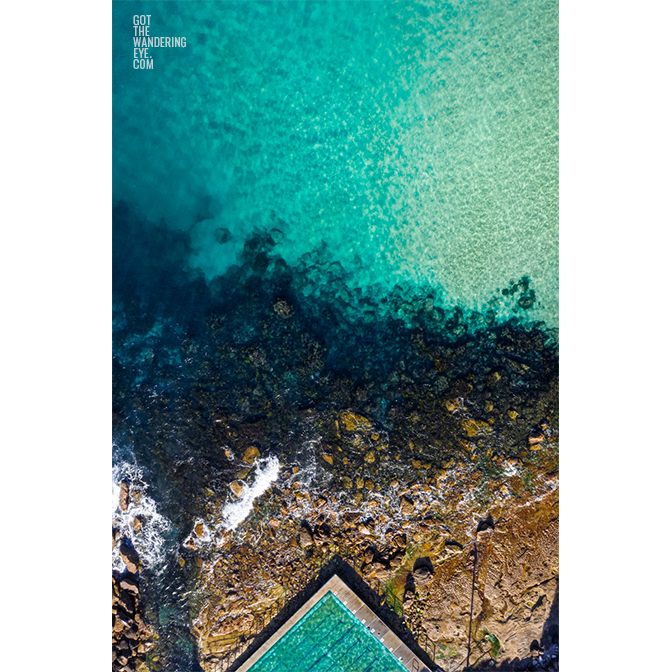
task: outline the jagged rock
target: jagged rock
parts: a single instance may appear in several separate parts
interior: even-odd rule
[[[368,520],[358,526],[358,530],[360,534],[369,536],[374,534],[375,530],[375,526],[373,520]]]
[[[136,533],[140,532],[140,531],[142,527],[142,520],[137,516],[135,516],[133,522],[133,526],[134,530]]]
[[[369,547],[366,551],[364,555],[364,558],[367,563],[371,563],[373,560],[374,556],[374,552],[373,548]]]
[[[277,531],[280,527],[281,526],[281,522],[279,519],[275,518],[270,518],[269,523],[270,527]]]
[[[137,583],[129,577],[121,580],[119,584],[120,588],[127,591],[131,592],[138,596],[139,590]]]
[[[414,571],[413,575],[415,580],[418,585],[422,585],[426,583],[431,579],[432,575],[431,571],[427,567],[423,567]]]
[[[382,565],[375,567],[375,575],[378,579],[383,581],[388,580],[391,574],[390,570],[386,567]],[[374,563],[374,567],[375,566],[379,563]]]
[[[254,462],[256,458],[260,457],[260,452],[258,448],[254,446],[249,446],[246,450],[243,455],[242,459],[244,463],[250,464]]]
[[[135,574],[139,571],[140,559],[137,551],[124,540],[121,544],[120,549],[120,555],[130,573]]]
[[[130,486],[129,481],[123,480],[120,485],[119,502],[119,506],[122,512],[127,512],[129,504]]]
[[[365,462],[370,464],[375,462],[375,450],[371,450],[366,453],[366,454],[364,458]]]
[[[305,526],[301,526],[299,534],[299,543],[302,548],[306,548],[310,546],[314,543],[312,535],[309,529]]]
[[[327,462],[329,465],[333,465],[333,457],[331,454],[327,453],[322,453],[322,457],[326,463]]]
[[[393,536],[392,542],[398,549],[403,550],[407,547],[407,539],[405,533],[401,533]]]
[[[372,423],[366,418],[349,411],[341,413],[340,420],[341,425],[349,432],[357,431],[368,432],[372,429]]]
[[[133,598],[132,594],[127,591],[122,591],[119,598],[119,602],[124,609],[129,613],[133,613],[135,610],[135,602]]]
[[[418,561],[412,573],[413,581],[418,585],[423,585],[427,583],[432,579],[434,572],[430,562],[428,558],[423,558]]]
[[[410,498],[406,496],[401,497],[401,514],[405,516],[409,516],[413,514],[415,509],[415,502]]]

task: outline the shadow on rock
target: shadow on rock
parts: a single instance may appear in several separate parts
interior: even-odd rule
[[[559,672],[559,588],[556,592],[552,606],[542,632],[541,640],[533,640],[530,645],[530,656],[523,658],[515,658],[511,660],[505,660],[498,664],[492,659],[486,661],[485,657],[469,668],[475,670],[488,670],[505,672],[516,671],[526,671],[535,670],[549,672]]]

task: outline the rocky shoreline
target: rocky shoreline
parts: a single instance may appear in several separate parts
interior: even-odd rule
[[[530,434],[531,447],[540,448],[533,473],[537,487],[526,486],[511,458],[492,458],[495,464],[503,460],[510,473],[493,482],[465,461],[424,468],[413,483],[395,478],[384,491],[381,482],[339,474],[338,483],[348,497],[338,497],[333,489],[308,488],[291,468],[282,475],[280,482],[256,501],[254,512],[231,534],[214,515],[197,524],[185,543],[178,561],[191,564],[203,593],[207,595],[192,626],[202,667],[209,672],[221,669],[218,663],[247,637],[275,601],[290,596],[306,575],[302,568],[316,570],[335,555],[346,558],[367,583],[383,583],[391,604],[403,604],[404,620],[419,642],[429,640],[438,666],[460,661],[466,656],[474,546],[477,556],[472,632],[473,664],[482,652],[490,660],[532,660],[530,646],[540,638],[558,591],[558,486],[555,459],[558,439],[548,430]],[[385,461],[387,448],[377,449],[377,443],[389,438],[364,417],[347,410],[335,419],[333,453],[321,453],[320,457],[330,467],[349,460],[338,447],[357,442],[366,462]],[[249,448],[239,454],[241,465],[256,451]],[[223,502],[214,497],[212,512],[221,511]],[[483,488],[493,492],[484,505]],[[201,543],[206,531],[212,543]]]
[[[466,656],[475,547],[476,563],[471,653],[471,665],[534,665],[535,659],[557,661],[557,624],[549,629],[558,592],[559,411],[557,342],[540,327],[493,323],[492,316],[442,312],[428,296],[400,303],[409,319],[348,319],[335,302],[301,302],[264,236],[249,244],[249,258],[230,281],[229,301],[197,319],[193,331],[157,326],[138,306],[127,308],[115,337],[114,433],[133,445],[133,457],[147,473],[148,485],[163,515],[172,523],[176,539],[163,561],[168,589],[147,569],[147,617],[157,638],[143,664],[152,670],[198,668],[219,672],[222,660],[239,651],[274,609],[297,592],[335,555],[345,558],[364,581],[381,586],[391,605],[401,605],[406,626],[443,669],[455,669]],[[256,488],[272,459],[280,465],[277,477],[259,492],[248,515],[233,531],[226,516]],[[261,254],[270,275],[263,281],[253,273]],[[178,619],[183,627],[179,647],[171,639]],[[172,615],[161,620],[160,607]]]
[[[113,672],[141,672],[149,669],[145,663],[155,637],[155,633],[145,620],[145,605],[141,595],[141,559],[129,538],[122,536],[119,529],[113,525],[112,534],[112,548],[117,547],[126,569],[122,572],[113,571],[112,578],[112,666]],[[119,497],[119,510],[124,513],[128,511],[131,494],[131,487],[128,479],[121,482]],[[137,517],[134,521],[137,530],[143,523]],[[137,488],[133,494],[139,499],[139,492]]]

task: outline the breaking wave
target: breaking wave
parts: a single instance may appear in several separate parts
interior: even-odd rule
[[[144,568],[153,568],[163,561],[165,554],[165,537],[171,526],[168,520],[158,512],[156,503],[148,494],[148,488],[143,476],[143,470],[137,465],[126,462],[121,462],[113,467],[112,478],[112,508],[113,530],[112,567],[115,571],[125,571],[125,565],[120,555],[120,543],[123,538],[129,539],[140,556]],[[126,511],[120,509],[120,498],[121,484],[124,480],[130,484],[128,507]]]
[[[277,457],[272,457],[258,460],[256,464],[256,476],[251,486],[243,484],[243,491],[240,499],[223,507],[222,516],[225,530],[234,530],[239,524],[245,520],[253,508],[255,499],[263,494],[279,476],[280,464]]]

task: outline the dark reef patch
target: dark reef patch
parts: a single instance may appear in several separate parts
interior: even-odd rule
[[[436,462],[446,459],[445,451],[459,452],[461,430],[449,404],[467,405],[476,423],[490,419],[526,447],[530,426],[551,421],[558,371],[557,345],[540,324],[524,325],[516,320],[491,324],[482,316],[460,310],[444,311],[434,307],[432,291],[410,294],[397,287],[380,305],[349,290],[338,264],[324,264],[317,253],[293,269],[273,253],[281,228],[257,232],[246,241],[241,263],[208,285],[188,264],[190,250],[187,235],[143,220],[122,203],[114,208],[114,338],[113,379],[114,435],[132,439],[137,460],[148,466],[167,502],[180,501],[177,519],[194,516],[189,493],[198,498],[199,484],[217,482],[231,475],[222,446],[231,442],[231,433],[241,434],[241,441],[257,442],[265,451],[294,457],[292,445],[311,427],[318,428],[320,414],[349,408],[370,418],[390,432],[390,445],[402,450],[421,435],[424,444],[445,447],[417,459]],[[529,279],[525,278],[506,291],[530,294]],[[509,416],[513,406],[525,419],[524,424]],[[473,432],[476,444],[484,429],[475,423]]]

